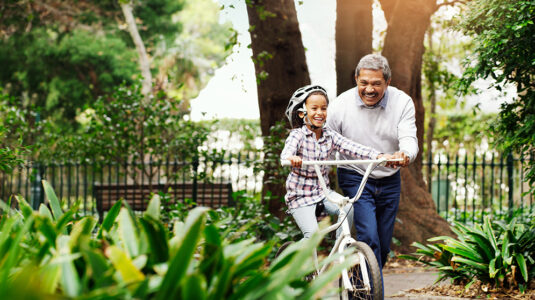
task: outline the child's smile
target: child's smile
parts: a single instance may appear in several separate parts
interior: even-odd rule
[[[306,112],[308,113],[304,117],[308,120],[305,120],[305,124],[312,130],[321,132],[321,128],[322,128],[326,120],[327,114],[327,107],[328,105],[327,100],[324,95],[313,94],[308,97],[305,103]]]

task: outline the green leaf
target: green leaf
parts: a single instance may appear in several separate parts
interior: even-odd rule
[[[444,249],[454,254],[460,255],[474,261],[481,262],[485,262],[485,261],[477,249],[466,244],[458,241],[453,241],[449,243],[450,244],[444,246]]]
[[[472,266],[480,270],[487,272],[489,268],[488,265],[489,264],[485,264],[468,259],[463,257],[456,256],[452,258],[452,262],[453,261],[465,264],[471,266]]]
[[[178,283],[182,280],[192,260],[195,249],[203,231],[205,213],[209,208],[197,207],[190,212],[186,220],[180,245],[175,254],[171,259],[168,270],[164,278],[159,291],[157,295],[157,299],[165,300],[177,297],[177,294],[179,287]]]
[[[38,227],[39,232],[45,237],[47,242],[48,242],[48,245],[43,245],[44,248],[44,246],[49,247],[51,246],[55,248],[56,246],[56,240],[59,233],[55,231],[57,230],[56,229],[49,218],[45,217],[41,217],[36,219],[36,223]]]
[[[60,202],[55,193],[52,187],[46,180],[42,180],[42,184],[44,188],[45,194],[50,204],[55,221],[56,220],[60,218],[63,214],[63,212],[61,208]]]
[[[494,258],[490,261],[489,265],[489,269],[488,270],[490,279],[491,278],[495,278],[496,275],[499,271],[499,269],[496,269],[496,258]]]
[[[145,218],[139,220],[143,228],[148,239],[148,243],[150,248],[150,256],[154,263],[158,263],[165,262],[169,259],[169,250],[167,234],[165,229],[162,223],[152,220],[147,216],[143,217]]]
[[[206,279],[202,275],[197,273],[193,273],[186,277],[182,285],[182,295],[181,299],[191,299],[202,300],[207,299],[206,289],[207,291],[206,283]],[[220,295],[221,296],[225,295],[222,292]]]
[[[52,294],[56,292],[58,285],[60,281],[62,270],[60,265],[56,264],[47,264],[40,268],[39,271],[40,282],[40,286],[43,292],[47,294]]]
[[[109,232],[115,221],[121,209],[122,204],[122,200],[119,200],[113,205],[106,215],[99,230],[98,237],[98,238],[102,238],[102,236],[104,231]]]
[[[33,209],[27,202],[23,197],[15,196],[19,205],[20,210],[24,218],[29,218],[33,213]]]
[[[18,228],[14,239],[9,243],[7,252],[7,256],[4,260],[0,262],[0,283],[8,282],[8,279],[11,274],[12,270],[16,265],[20,257],[22,250],[21,245],[21,241],[27,234],[32,226],[34,222],[34,218],[30,215],[25,221],[22,227]],[[0,284],[0,292],[6,293],[1,290],[9,287],[6,285]]]
[[[350,253],[346,253],[344,262],[335,264],[325,272],[313,280],[310,286],[306,289],[304,294],[299,297],[302,299],[313,299],[320,291],[325,289],[328,285],[338,278],[341,274],[342,270],[346,269],[355,264],[358,259],[356,254],[351,255]]]
[[[105,257],[96,249],[82,250],[82,254],[87,262],[87,266],[93,278],[104,278],[106,273],[110,267]]]
[[[149,202],[146,210],[144,214],[145,215],[151,216],[154,220],[159,220],[160,218],[160,212],[161,200],[159,195],[158,194],[154,194]]]
[[[144,274],[140,270],[136,268],[133,262],[125,251],[116,246],[113,245],[106,248],[106,255],[110,260],[117,271],[120,273],[121,277],[125,283],[132,283],[141,281],[145,279]]]
[[[483,230],[488,238],[493,250],[496,251],[497,251],[497,245],[496,238],[493,231],[490,219],[487,215],[484,219]]]
[[[39,213],[44,216],[50,219],[51,220],[53,220],[53,218],[52,214],[48,208],[47,206],[42,203],[39,206]]]
[[[82,287],[79,276],[74,266],[73,259],[78,256],[71,256],[71,251],[69,246],[70,236],[60,236],[58,239],[58,254],[55,258],[61,266],[61,279],[60,283],[65,294],[70,297],[74,297],[79,296],[82,290]]]
[[[526,283],[529,282],[528,268],[526,262],[525,257],[521,254],[517,253],[515,256],[516,260],[523,278]]]
[[[139,255],[139,240],[138,231],[134,223],[135,222],[129,212],[126,208],[122,208],[119,214],[118,226],[120,239],[124,245],[130,257],[135,257]]]

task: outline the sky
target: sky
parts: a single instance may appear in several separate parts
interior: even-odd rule
[[[232,118],[259,119],[259,113],[254,66],[251,60],[252,50],[246,47],[250,44],[250,38],[248,30],[248,20],[245,1],[219,0],[220,4],[225,6],[220,16],[222,21],[230,21],[238,32],[238,43],[234,48],[233,53],[228,57],[225,65],[215,71],[214,76],[200,93],[198,97],[191,102],[192,111],[191,116],[193,120],[217,118]],[[296,3],[296,8],[304,45],[306,52],[307,61],[312,83],[324,86],[327,90],[330,97],[334,97],[336,92],[336,84],[334,56],[335,1],[313,0],[306,0],[300,5]]]
[[[248,20],[245,1],[225,0],[218,0],[220,4],[224,6],[220,16],[221,22],[230,21],[238,34],[238,43],[224,65],[215,71],[214,75],[207,85],[191,103],[191,120],[225,118],[259,119],[259,113],[254,66],[251,60],[252,50],[247,47],[250,43]],[[335,39],[336,1],[314,0],[296,1],[296,10],[306,54],[307,62],[312,83],[320,85],[327,89],[329,98],[334,99],[336,95],[335,50]],[[501,94],[494,90],[487,90],[488,83],[481,80],[476,82],[476,86],[486,92],[480,95],[468,97],[468,108],[481,102],[480,107],[483,111],[492,112],[498,111],[500,104],[503,100]],[[386,23],[380,9],[374,9],[374,43],[380,31],[386,29]]]

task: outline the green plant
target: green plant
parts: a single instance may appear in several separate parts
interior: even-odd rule
[[[510,85],[516,87],[516,94],[512,101],[502,104],[498,119],[491,128],[497,137],[495,145],[500,149],[525,153],[532,153],[535,140],[535,93],[533,79],[535,72],[535,46],[532,40],[535,30],[533,15],[535,11],[535,2],[527,0],[475,0],[467,3],[467,8],[459,26],[465,34],[472,35],[475,47],[473,57],[467,57],[465,62],[467,67],[462,77],[463,87],[467,87],[477,79],[492,79],[494,87],[501,92],[503,85]],[[526,181],[530,183],[531,189],[535,188],[535,166],[533,161],[530,161],[525,175]]]
[[[524,289],[535,274],[535,222],[532,218],[529,223],[519,223],[514,219],[508,223],[501,221],[492,221],[487,215],[482,225],[476,224],[472,228],[455,221],[452,230],[456,233],[457,238],[442,236],[429,239],[428,241],[437,243],[424,245],[420,243],[412,243],[417,249],[415,254],[401,256],[408,259],[421,260],[428,265],[437,268],[440,274],[438,281],[448,278],[470,285],[476,280],[502,287],[508,287]]]
[[[195,208],[189,212],[184,222],[175,221],[171,230],[161,221],[160,196],[153,196],[143,216],[135,216],[130,209],[117,202],[108,213],[100,225],[93,216],[78,217],[76,206],[64,211],[51,186],[43,180],[49,207],[41,205],[38,211],[33,211],[24,199],[18,198],[19,210],[14,210],[7,204],[2,205],[3,214],[0,220],[0,293],[5,297],[13,299],[62,299],[66,297],[80,299],[261,299],[286,299],[291,298],[310,299],[337,277],[341,269],[347,267],[356,257],[348,257],[345,263],[335,265],[313,281],[307,282],[303,278],[314,269],[312,252],[322,238],[318,233],[310,239],[298,242],[269,264],[267,259],[274,247],[271,242],[259,243],[252,239],[231,240],[214,224],[207,223],[208,208]],[[330,264],[334,259],[321,263]]]
[[[269,213],[267,206],[256,196],[250,195],[243,191],[233,192],[234,206],[218,208],[207,212],[207,224],[211,224],[220,229],[221,235],[230,240],[237,241],[252,239],[258,242],[263,241],[270,241],[274,248],[278,249],[285,241],[298,241],[301,237],[301,233],[292,219],[289,216],[281,220]],[[162,212],[162,218],[170,221],[171,224],[176,221],[181,221],[185,220],[190,210],[194,207],[195,203],[188,200],[184,203],[177,203],[173,205],[169,209]],[[166,201],[169,195],[162,194],[162,202]],[[272,258],[276,252],[271,252],[269,258]]]

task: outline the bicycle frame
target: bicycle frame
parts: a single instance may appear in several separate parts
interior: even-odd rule
[[[357,241],[351,236],[349,222],[347,219],[347,212],[343,209],[347,204],[356,202],[360,197],[370,174],[377,166],[384,165],[388,162],[402,161],[402,159],[377,159],[375,160],[335,160],[313,161],[302,161],[302,166],[313,166],[318,178],[319,183],[327,200],[339,206],[339,213],[337,222],[322,230],[322,234],[327,234],[341,227],[341,231],[337,237],[335,243],[328,256],[330,257],[336,252],[341,253],[345,250],[343,246]],[[320,165],[351,165],[354,164],[368,164],[357,192],[353,198],[346,197],[328,188],[321,172]],[[349,279],[347,270],[342,271],[342,281],[345,289],[353,291],[353,289]],[[364,284],[364,288],[371,289],[366,267],[362,268]],[[281,164],[284,166],[291,166],[290,162],[282,159]],[[357,264],[364,261],[363,253],[359,253],[359,260]],[[325,265],[318,272],[319,275],[328,267]],[[340,254],[340,261],[343,262],[344,256]]]

